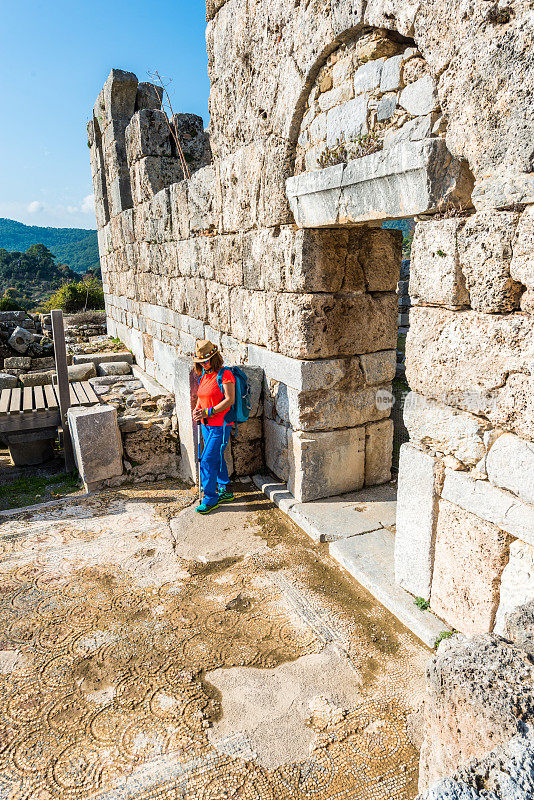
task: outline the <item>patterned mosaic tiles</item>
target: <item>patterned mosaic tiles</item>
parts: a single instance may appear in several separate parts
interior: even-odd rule
[[[60,506],[4,518],[0,532],[0,800],[273,800],[315,798],[323,800],[407,800],[416,794],[418,754],[407,737],[406,716],[420,705],[427,651],[362,589],[339,572],[320,545],[313,545],[262,498],[243,486],[237,502],[249,510],[250,527],[269,548],[258,555],[209,564],[181,562],[174,553],[167,520],[192,500],[191,492],[169,484],[68,500]],[[349,707],[340,709],[320,705],[311,712],[312,746],[309,758],[268,770],[258,764],[246,737],[238,732],[216,748],[208,741],[208,729],[224,711],[224,698],[205,680],[205,672],[223,667],[259,667],[266,670],[321,650],[332,641],[354,670],[360,690]],[[328,686],[317,690],[328,698]]]

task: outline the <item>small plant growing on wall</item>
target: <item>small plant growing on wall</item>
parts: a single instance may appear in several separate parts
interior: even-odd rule
[[[336,144],[331,147],[327,146],[317,161],[319,167],[323,168],[345,163],[381,150],[384,145],[377,131],[366,134],[349,139],[346,143],[344,134],[336,140]]]
[[[321,155],[318,159],[318,163],[319,167],[324,168],[348,162],[348,153],[344,137],[344,135],[336,140],[336,144],[331,147],[327,146]]]
[[[352,149],[352,158],[359,158],[381,150],[383,146],[383,143],[379,136],[378,132],[373,132],[375,131],[351,139],[351,143],[355,146]]]

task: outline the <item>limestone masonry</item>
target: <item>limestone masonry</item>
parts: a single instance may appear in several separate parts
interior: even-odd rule
[[[531,0],[513,0],[509,3],[388,0],[290,2],[286,0],[208,0],[207,42],[211,83],[209,131],[191,114],[175,118],[192,177],[186,180],[154,87],[114,68],[96,102],[88,129],[109,332],[130,347],[140,367],[176,395],[183,474],[191,478],[193,466],[189,362],[196,338],[209,338],[221,346],[226,362],[245,365],[262,385],[251,421],[242,430],[234,461],[238,475],[268,467],[299,501],[309,501],[387,482],[391,475],[393,428],[389,398],[395,372],[402,238],[399,231],[382,228],[382,221],[417,216],[409,288],[410,319],[405,370],[411,390],[404,416],[411,440],[401,448],[395,565],[397,582],[414,595],[423,597],[446,622],[466,635],[505,631],[505,617],[534,596],[534,108],[533,22]],[[432,778],[448,773],[427,767]]]

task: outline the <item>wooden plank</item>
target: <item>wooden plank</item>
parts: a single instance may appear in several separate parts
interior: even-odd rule
[[[75,406],[80,404],[73,385],[74,384],[70,383],[69,388],[70,406]]]
[[[100,399],[99,399],[89,381],[83,381],[82,384],[88,399],[89,403],[94,404],[100,404]]]
[[[46,410],[36,411],[29,413],[16,413],[0,416],[0,433],[6,433],[16,431],[24,431],[37,430],[50,427],[58,427],[60,424],[60,419],[59,408]]]
[[[84,390],[83,384],[80,382],[76,382],[72,384],[75,391],[79,401],[80,405],[91,405]]]
[[[67,362],[66,345],[64,331],[63,312],[58,309],[51,310],[51,317],[58,387],[59,401],[62,425],[65,466],[67,472],[73,472],[75,465],[73,448],[67,421],[67,412],[70,405],[70,397]]]
[[[23,392],[23,404],[22,408],[23,412],[27,413],[32,411],[34,407],[33,406],[33,396],[32,387],[24,387]]]
[[[57,409],[59,406],[57,398],[52,385],[45,385],[44,388],[46,406],[51,409]]]
[[[44,395],[43,388],[42,386],[34,386],[35,410],[44,410],[46,407]]]
[[[11,396],[11,400],[9,409],[9,413],[15,413],[20,412],[21,396],[22,393],[20,388],[17,387],[12,390]]]
[[[10,406],[11,394],[12,389],[3,389],[0,396],[0,414],[6,414]]]

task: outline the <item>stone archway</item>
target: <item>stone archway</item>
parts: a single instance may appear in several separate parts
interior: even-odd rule
[[[292,156],[295,174],[286,183],[289,202],[297,225],[310,237],[329,245],[324,274],[309,284],[311,292],[333,291],[332,303],[339,331],[336,356],[344,358],[342,380],[326,380],[316,389],[316,413],[310,413],[310,402],[303,391],[298,400],[303,410],[296,429],[303,428],[303,418],[309,431],[320,431],[323,451],[307,465],[300,464],[300,487],[314,480],[310,473],[337,456],[341,469],[321,474],[322,497],[389,481],[390,477],[393,431],[387,399],[396,368],[397,302],[395,295],[401,267],[401,237],[398,231],[381,229],[382,222],[446,209],[470,207],[473,179],[465,163],[451,157],[444,140],[446,129],[432,76],[414,41],[384,29],[365,27],[342,36],[336,48],[328,48],[311,71],[315,79],[307,87],[308,97],[301,97],[293,123]],[[318,339],[316,332],[304,359],[322,357],[316,350]],[[317,486],[303,495],[320,497]],[[319,372],[324,362],[316,362],[315,371]],[[358,458],[358,436],[362,443]],[[341,269],[331,267],[341,261]],[[350,335],[356,330],[366,335]]]

